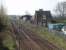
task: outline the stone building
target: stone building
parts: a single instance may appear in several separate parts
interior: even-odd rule
[[[50,11],[43,11],[43,9],[39,9],[38,11],[35,11],[35,24],[45,26],[47,26],[48,23],[51,22],[52,18],[51,13]]]

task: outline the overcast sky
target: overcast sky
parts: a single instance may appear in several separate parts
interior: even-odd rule
[[[51,10],[52,13],[53,11],[53,10],[58,2],[64,1],[64,0],[0,0],[0,3],[2,1],[3,5],[7,8],[7,13],[11,15],[22,15],[26,13],[24,12],[29,12],[30,14],[34,14],[35,10],[37,10],[41,8],[45,10]]]

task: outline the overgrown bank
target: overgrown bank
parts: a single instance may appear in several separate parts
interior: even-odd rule
[[[2,7],[4,6],[1,6],[0,11],[0,50],[15,50],[15,44],[16,46],[14,39],[13,41],[12,35],[11,37],[12,32],[10,32],[9,28],[10,30],[10,20],[7,14],[6,13],[4,8]]]
[[[38,27],[29,23],[22,22],[22,26],[23,25],[27,28],[37,33],[37,35],[41,36],[42,38],[46,39],[50,42],[57,46],[63,50],[66,50],[66,39],[63,38],[59,36],[54,33],[48,32],[48,29],[44,27],[39,27],[38,25]]]

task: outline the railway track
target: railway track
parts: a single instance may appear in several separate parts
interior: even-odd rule
[[[23,26],[18,26],[14,23],[12,23],[12,25],[14,32],[16,36],[16,40],[18,41],[19,45],[18,44],[19,48],[18,46],[19,49],[17,50],[63,50],[61,49],[49,42],[47,41],[49,40],[46,40],[37,35],[37,34],[26,28],[22,25]]]

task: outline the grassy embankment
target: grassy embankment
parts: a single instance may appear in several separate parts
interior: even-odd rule
[[[38,33],[38,35],[45,39],[49,40],[48,41],[61,48],[64,50],[66,50],[66,39],[64,39],[61,37],[57,35],[55,35],[55,33],[48,32],[48,28],[42,27],[37,27],[29,23],[27,23],[21,22],[25,27],[37,33]]]
[[[16,45],[15,42],[10,34],[12,33],[8,31],[3,31],[5,32],[1,32],[0,34],[3,34],[3,46],[8,48],[10,50],[15,50]]]
[[[4,27],[0,33],[0,39],[2,39],[4,41],[2,42],[3,46],[1,47],[6,47],[10,50],[15,50],[15,46],[16,46],[15,42],[11,35],[13,33],[11,32],[10,31],[10,21],[8,17],[9,16],[0,16],[0,18],[2,22],[2,23],[4,26]],[[1,48],[0,47],[0,49],[1,49]]]

